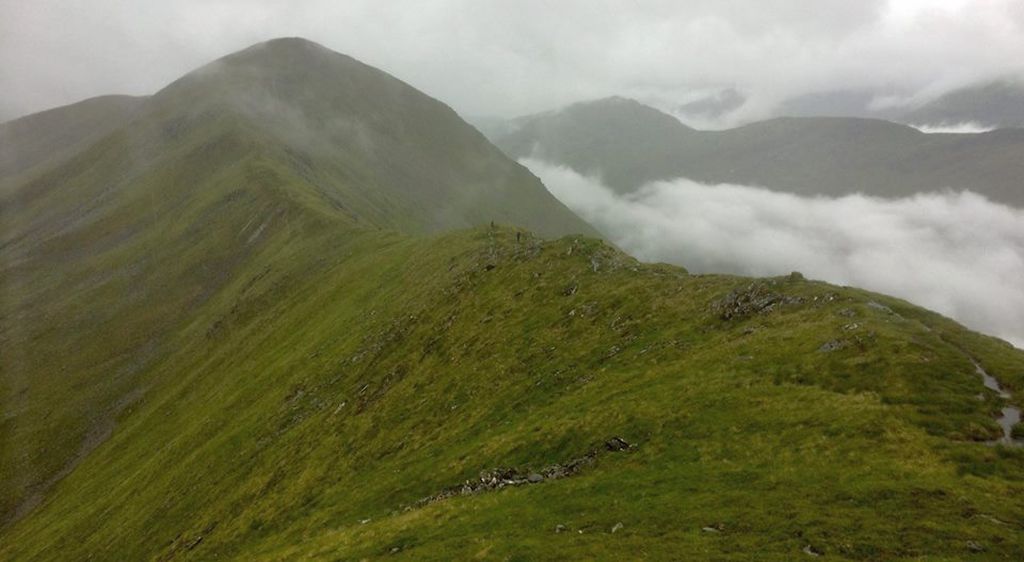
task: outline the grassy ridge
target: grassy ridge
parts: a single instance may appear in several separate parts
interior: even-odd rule
[[[436,234],[423,232],[522,215],[563,233],[573,225],[525,173],[486,145],[469,151],[430,147],[452,165],[414,158],[405,171],[348,144],[306,146],[222,95],[254,77],[210,67],[148,100],[130,125],[113,131],[74,156],[41,166],[27,179],[6,179],[0,194],[0,353],[0,560],[357,559],[387,555],[411,559],[732,558],[793,559],[805,549],[851,559],[1014,557],[1024,546],[1023,451],[983,444],[1000,434],[994,418],[1005,401],[984,388],[972,362],[977,360],[1019,398],[1024,387],[1024,354],[903,301],[813,281],[690,275],[680,268],[642,264],[596,240],[574,236],[546,241],[516,227],[486,227]],[[419,505],[420,501],[498,467],[528,473],[586,457],[616,436],[635,445],[627,451],[601,452],[575,476]],[[313,47],[288,41],[268,57],[277,69]],[[422,102],[390,77],[382,88],[415,107]],[[315,98],[304,109],[341,111],[345,97]],[[314,50],[317,66],[354,65]],[[396,181],[410,170],[431,176],[419,184]],[[397,125],[385,116],[375,134],[393,137]],[[402,149],[406,155],[426,140],[416,135]],[[410,212],[447,209],[426,219]],[[456,131],[471,146],[478,134]]]
[[[773,279],[770,290],[803,300],[768,313],[723,322],[713,305],[751,280],[686,274],[677,268],[642,266],[595,241],[567,239],[545,244],[509,229],[486,229],[424,240],[374,234],[302,237],[264,255],[267,270],[249,269],[221,292],[170,346],[176,350],[144,376],[152,389],[119,420],[119,431],[63,482],[41,510],[8,532],[8,557],[61,557],[70,552],[110,559],[162,557],[360,558],[392,552],[417,559],[473,556],[538,558],[696,555],[745,558],[752,552],[787,560],[806,546],[859,560],[967,553],[967,540],[983,544],[990,555],[1009,555],[1020,550],[1020,452],[963,441],[997,434],[990,415],[996,399],[976,400],[983,387],[966,357],[943,340],[971,342],[963,329],[889,299],[812,282]],[[442,502],[403,512],[417,500],[496,466],[539,468],[578,456],[616,435],[637,444],[631,452],[605,456],[581,476]],[[1020,353],[997,345],[975,351],[985,363],[1024,372]],[[844,337],[852,317],[864,343],[828,353],[816,351],[825,342]]]
[[[138,378],[167,352],[168,340],[225,286],[248,268],[263,267],[256,256],[267,249],[328,228],[340,236],[353,230],[418,232],[464,227],[496,220],[514,220],[550,234],[590,230],[523,168],[511,162],[448,108],[388,75],[304,40],[281,40],[253,47],[191,73],[149,98],[100,98],[4,124],[0,132],[13,160],[0,162],[0,345],[7,360],[0,367],[0,400],[5,412],[0,430],[0,522],[21,516],[45,496],[48,489],[109,435],[117,415],[148,391]]]

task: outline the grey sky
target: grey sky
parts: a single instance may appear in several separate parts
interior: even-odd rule
[[[734,85],[754,96],[746,111],[755,116],[786,96],[816,90],[869,87],[927,96],[967,83],[1006,74],[1024,75],[1024,3],[1019,0],[696,0],[685,1],[637,0],[490,1],[484,0],[393,1],[365,0],[287,2],[264,0],[32,0],[0,0],[0,120],[106,93],[150,94],[190,69],[247,45],[278,36],[304,36],[388,71],[468,115],[515,115],[542,110],[579,100],[615,94],[651,99],[683,99],[694,90]]]

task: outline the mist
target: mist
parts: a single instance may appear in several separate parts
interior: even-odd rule
[[[933,134],[974,134],[992,131],[996,129],[996,126],[986,125],[971,121],[959,123],[945,123],[929,125],[930,124],[911,124],[911,126],[924,133]]]
[[[945,191],[898,199],[883,199],[854,194],[840,198],[804,197],[751,186],[723,184],[709,185],[683,179],[650,183],[631,195],[618,195],[594,178],[534,158],[520,161],[544,181],[550,191],[624,250],[644,261],[676,263],[698,273],[716,272],[758,276],[782,275],[796,270],[813,279],[855,286],[902,298],[955,319],[969,327],[1002,338],[1024,349],[1024,211],[994,203],[970,191]]]
[[[0,3],[0,121],[100,94],[151,94],[186,72],[227,53],[279,36],[302,36],[388,71],[466,115],[516,116],[610,95],[681,103],[697,93],[736,88],[748,99],[729,119],[735,123],[769,116],[776,105],[791,96],[812,92],[867,89],[893,93],[898,103],[921,103],[957,87],[1008,75],[1024,77],[1024,4],[1016,0],[864,0],[688,1],[596,2],[592,0],[485,2],[470,0],[399,1],[351,0],[309,0],[298,5],[277,0],[181,0],[177,2],[100,0],[39,0]]]

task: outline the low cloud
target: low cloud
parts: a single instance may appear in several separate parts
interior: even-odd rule
[[[949,124],[945,123],[932,125],[926,124],[921,125],[911,124],[911,126],[924,133],[969,134],[973,134],[993,131],[996,127],[971,121],[967,122]]]
[[[812,278],[898,296],[958,320],[968,326],[1024,346],[1024,211],[992,202],[970,191],[933,193],[892,200],[856,195],[834,198],[810,198],[742,185],[707,185],[683,179],[651,183],[630,196],[617,195],[598,181],[562,167],[529,158],[520,161],[538,175],[556,196],[621,247],[643,261],[662,261],[682,265],[694,272],[718,272],[760,276],[785,274],[797,270]]]

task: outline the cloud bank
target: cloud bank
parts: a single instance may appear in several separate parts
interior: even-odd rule
[[[913,124],[909,125],[924,133],[933,134],[933,133],[952,134],[973,134],[987,132],[997,129],[995,126],[986,125],[971,121],[966,122],[949,124],[945,123],[932,125],[926,124],[917,125]]]
[[[696,272],[723,272],[757,276],[780,275],[796,270],[812,278],[897,296],[949,316],[972,328],[1003,338],[1024,349],[1024,211],[997,204],[969,191],[926,194],[892,200],[855,195],[838,198],[810,198],[742,185],[706,185],[683,179],[651,183],[630,196],[619,196],[593,178],[585,177],[569,169],[532,159],[520,161],[541,178],[555,196],[608,236],[610,240],[642,260],[676,263]]]

